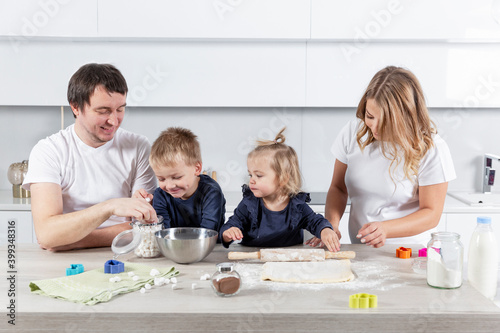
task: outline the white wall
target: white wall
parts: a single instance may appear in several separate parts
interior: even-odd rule
[[[129,107],[122,128],[146,135],[152,143],[160,132],[170,126],[182,126],[192,129],[200,138],[205,168],[209,168],[218,172],[220,181],[225,191],[238,191],[246,178],[246,155],[257,137],[268,138],[285,124],[288,128],[286,134],[288,138],[287,142],[297,150],[300,158],[305,184],[304,188],[308,191],[326,191],[330,183],[333,163],[330,147],[337,134],[345,123],[354,117],[355,109],[329,108],[151,108]],[[482,153],[487,152],[500,154],[500,132],[497,127],[500,122],[500,109],[431,109],[431,114],[437,125],[439,132],[448,143],[454,160],[458,178],[450,183],[449,190],[481,190],[480,174],[482,165]],[[0,171],[0,189],[10,189],[10,184],[7,179],[7,170],[10,164],[28,158],[31,148],[38,140],[59,130],[61,126],[60,107],[44,107],[0,106],[0,136],[1,148]],[[73,118],[67,106],[65,114],[65,126],[73,123]],[[493,190],[500,190],[500,179]]]
[[[284,0],[226,1],[222,16],[220,1],[149,0],[146,4],[132,0],[14,1],[0,0],[0,106],[0,189],[10,188],[6,175],[9,164],[26,159],[36,141],[61,129],[60,105],[66,105],[65,96],[68,79],[77,68],[86,62],[107,62],[115,64],[124,74],[129,84],[128,108],[123,128],[146,135],[152,142],[168,125],[189,127],[200,136],[205,167],[218,171],[220,182],[226,191],[237,191],[246,178],[245,156],[257,137],[270,137],[286,124],[289,142],[299,153],[307,191],[326,191],[330,182],[333,162],[329,148],[343,125],[354,116],[354,107],[372,75],[387,64],[407,67],[419,77],[439,130],[450,146],[458,176],[450,185],[450,190],[481,190],[482,153],[500,154],[498,125],[500,121],[500,11],[499,0],[444,0],[437,3],[431,0],[364,0],[355,2],[324,0]],[[65,126],[74,121],[66,106]]]

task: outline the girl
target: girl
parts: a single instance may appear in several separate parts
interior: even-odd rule
[[[294,149],[284,144],[284,127],[278,134],[274,141],[257,141],[258,146],[248,154],[247,163],[250,178],[249,185],[243,185],[243,198],[232,216],[222,227],[220,233],[223,245],[227,248],[232,241],[241,240],[242,245],[258,247],[279,247],[303,244],[303,229],[305,228],[322,241],[330,251],[338,251],[340,247],[333,242],[337,239],[330,223],[322,216],[313,212],[306,202],[310,201],[309,194],[300,192],[301,178],[297,155]]]
[[[351,202],[349,225],[351,243],[364,243],[377,248],[387,243],[405,244],[426,244],[430,239],[430,229],[436,227],[439,222],[444,204],[448,182],[456,177],[448,146],[438,134],[430,118],[421,87],[416,77],[407,69],[390,66],[381,70],[373,77],[359,103],[356,114],[357,120],[352,121],[344,127],[331,149],[336,158],[333,177],[327,197],[325,210],[326,216],[336,231],[349,195]],[[313,246],[321,243],[318,239],[312,239],[308,243]]]

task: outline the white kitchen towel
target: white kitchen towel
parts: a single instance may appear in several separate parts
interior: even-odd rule
[[[179,275],[179,271],[175,267],[165,268],[156,268],[160,273],[154,276],[150,275],[152,267],[146,265],[130,263],[125,263],[125,271],[119,274],[108,274],[104,273],[104,267],[74,275],[51,279],[42,280],[30,282],[30,288],[32,293],[38,294],[84,304],[89,305],[93,305],[102,302],[107,302],[113,297],[119,294],[127,293],[138,290],[143,287],[148,283],[154,285],[154,279],[162,277],[169,278]],[[111,282],[109,278],[119,277],[121,281],[115,282]],[[134,275],[138,278],[134,282]],[[129,272],[133,272],[135,275],[129,274]]]

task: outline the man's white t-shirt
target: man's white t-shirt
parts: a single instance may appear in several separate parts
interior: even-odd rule
[[[63,201],[63,213],[79,211],[112,198],[118,198],[131,197],[135,190],[143,188],[149,193],[153,193],[156,187],[156,179],[148,161],[150,150],[150,144],[145,136],[138,135],[119,128],[115,134],[112,140],[97,148],[89,147],[77,136],[73,124],[55,134],[39,141],[32,150],[29,159],[29,168],[22,187],[29,190],[32,183],[54,183],[61,186]],[[106,227],[125,222],[127,218],[112,216],[99,227]]]
[[[398,165],[391,177],[390,170],[391,161],[383,155],[378,141],[368,145],[362,153],[356,140],[356,135],[360,121],[354,119],[343,128],[332,147],[332,152],[336,159],[347,165],[345,182],[351,202],[349,221],[349,234],[352,243],[360,243],[356,236],[360,228],[365,224],[371,222],[390,220],[403,217],[415,212],[419,209],[418,187],[437,184],[450,181],[456,178],[453,162],[446,142],[437,134],[433,136],[434,145],[427,153],[421,161],[416,181],[412,183],[409,179],[404,179],[403,162]],[[388,238],[385,244],[419,244],[426,245],[429,240],[432,229],[415,236],[400,238]]]

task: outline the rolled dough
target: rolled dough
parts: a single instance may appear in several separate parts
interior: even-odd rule
[[[355,277],[351,269],[349,259],[343,259],[341,260],[328,260],[320,262],[268,262],[263,265],[263,270],[261,275],[261,279],[279,282],[306,283],[334,283],[350,281]]]

